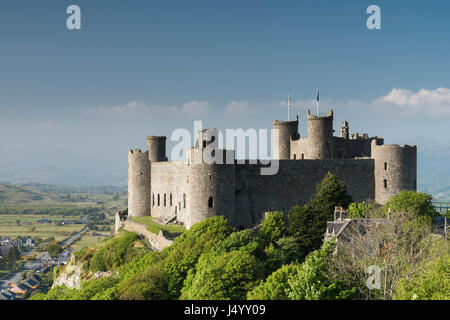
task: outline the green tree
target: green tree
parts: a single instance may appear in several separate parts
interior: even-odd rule
[[[47,251],[50,256],[54,257],[58,256],[59,253],[62,252],[62,248],[59,243],[55,241],[55,242],[50,243],[47,248]]]
[[[333,219],[333,214],[335,206],[340,206],[347,209],[349,205],[352,201],[352,197],[347,193],[345,182],[340,180],[332,173],[328,172],[324,178],[316,187],[316,192],[310,201],[309,205],[329,220]]]
[[[7,252],[5,256],[5,260],[8,270],[14,270],[16,266],[16,262],[20,259],[20,255],[21,255],[20,251],[16,246],[12,246]]]
[[[348,216],[353,219],[356,218],[369,218],[373,212],[374,211],[376,210],[377,206],[375,202],[368,202],[364,201],[359,203],[353,202],[349,205],[348,210]]]
[[[394,299],[401,300],[450,300],[450,246],[445,242],[443,250],[439,250],[441,254],[423,264],[419,271],[414,273],[409,277],[404,277],[400,279],[394,295]]]
[[[191,276],[190,284],[182,293],[181,299],[235,299],[245,299],[247,292],[255,286],[259,277],[257,268],[254,267],[258,265],[255,257],[248,252],[238,250],[235,250],[213,257],[209,260],[202,260],[197,267],[195,275]]]
[[[355,294],[356,290],[352,288],[346,288],[336,282],[331,281],[327,276],[328,270],[328,264],[336,247],[336,243],[333,241],[328,241],[323,243],[321,248],[309,254],[303,263],[299,267],[297,274],[294,278],[287,281],[289,285],[286,291],[288,298],[294,300],[313,300],[336,299],[345,299],[352,298]]]
[[[259,285],[252,290],[248,292],[247,299],[252,300],[288,300],[287,291],[289,287],[289,281],[293,281],[298,275],[299,269],[299,265],[295,264],[287,264],[289,265],[284,265],[279,269],[273,272],[265,281],[261,281]]]
[[[287,229],[284,214],[285,213],[276,211],[274,212],[269,212],[266,216],[262,222],[262,225],[259,232],[259,236],[264,246],[268,245],[270,243],[274,243],[286,235]]]
[[[407,212],[411,212],[420,216],[426,217],[430,219],[436,217],[437,213],[434,208],[432,204],[432,196],[425,193],[416,192],[414,191],[404,190],[399,192],[397,196],[392,197],[384,206],[385,212],[387,212],[389,207],[392,213],[407,211]]]
[[[339,180],[332,173],[328,173],[325,177],[316,187],[316,193],[311,199],[309,203],[302,207],[294,206],[289,214],[289,234],[296,238],[300,246],[303,257],[310,252],[319,248],[321,245],[327,222],[332,220],[335,206],[341,206],[345,208],[351,203],[351,198],[347,193],[345,183]]]

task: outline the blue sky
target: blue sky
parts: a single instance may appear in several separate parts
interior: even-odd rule
[[[91,157],[89,164],[108,160],[112,171],[126,168],[126,148],[145,147],[146,134],[170,135],[173,129],[181,127],[192,128],[194,120],[204,120],[205,126],[223,128],[270,128],[273,120],[287,118],[285,103],[288,94],[294,95],[294,111],[301,116],[300,133],[306,135],[305,114],[320,87],[322,109],[335,108],[335,130],[339,131],[341,120],[350,121],[350,131],[383,136],[388,143],[416,143],[425,150],[430,144],[449,144],[448,125],[450,118],[450,42],[448,36],[450,29],[450,1],[360,1],[252,1],[138,1],[50,0],[42,1],[0,0],[0,148],[10,161],[14,161],[14,149],[35,148],[42,158],[53,157],[55,153]],[[66,9],[71,3],[81,7],[82,30],[69,31],[66,27]],[[372,4],[380,5],[382,30],[368,30],[366,8]]]

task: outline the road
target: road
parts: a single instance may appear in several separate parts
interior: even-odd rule
[[[87,227],[86,227],[82,229],[82,230],[75,234],[67,238],[61,242],[61,247],[67,246],[70,245],[77,240],[85,233],[90,229]]]

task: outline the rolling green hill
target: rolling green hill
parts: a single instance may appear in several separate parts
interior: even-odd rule
[[[8,205],[21,204],[57,204],[60,202],[55,199],[55,195],[49,193],[9,184],[0,184],[0,204]]]

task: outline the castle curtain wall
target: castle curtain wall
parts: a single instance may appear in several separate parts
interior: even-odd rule
[[[232,222],[236,225],[251,226],[260,221],[263,217],[265,212],[275,210],[289,212],[293,206],[306,204],[315,193],[315,187],[325,176],[327,172],[333,173],[341,180],[346,181],[347,191],[352,197],[354,201],[362,201],[375,198],[375,178],[374,173],[375,165],[373,159],[348,159],[344,160],[304,160],[298,161],[280,160],[278,174],[271,176],[260,176],[260,165],[244,164],[236,164],[236,201],[234,218]]]

